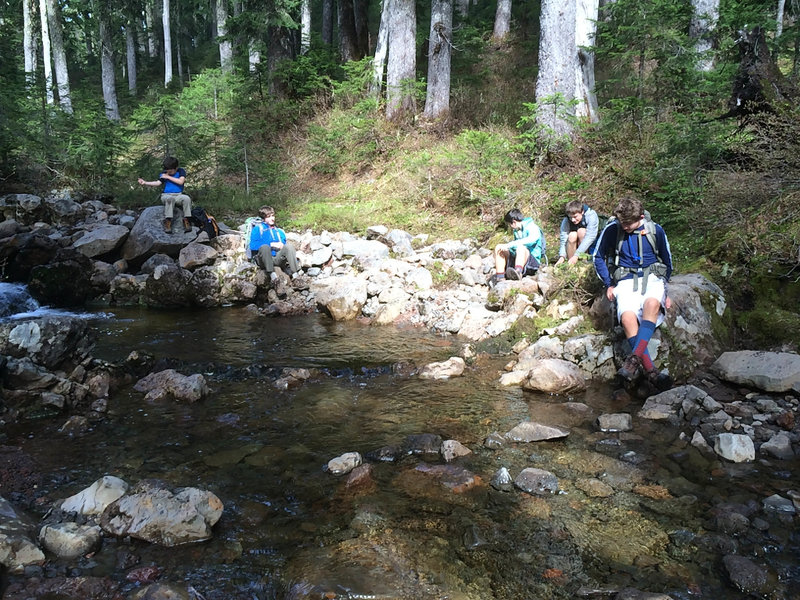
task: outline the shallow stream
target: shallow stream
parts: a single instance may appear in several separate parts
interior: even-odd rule
[[[213,392],[197,404],[145,403],[142,394],[126,388],[111,396],[107,415],[84,436],[69,438],[57,432],[64,418],[29,421],[7,428],[3,444],[20,447],[34,459],[48,502],[74,494],[107,473],[132,483],[158,477],[174,487],[195,486],[213,491],[226,506],[210,542],[168,549],[132,540],[108,540],[96,555],[68,564],[49,563],[44,574],[109,576],[128,590],[137,585],[124,579],[131,566],[156,565],[164,580],[190,585],[208,600],[287,598],[395,598],[497,600],[610,597],[594,590],[631,587],[681,598],[741,599],[743,595],[728,582],[720,558],[733,550],[769,566],[781,582],[773,598],[800,598],[800,540],[792,519],[759,511],[763,498],[792,489],[799,469],[796,461],[734,465],[709,459],[678,439],[678,429],[635,418],[632,433],[600,433],[594,423],[600,413],[636,412],[642,400],[613,400],[610,388],[602,384],[570,399],[501,388],[496,381],[509,357],[482,352],[461,378],[429,382],[408,374],[407,364],[419,366],[458,354],[464,341],[419,330],[334,322],[322,315],[269,319],[236,307],[217,310],[168,312],[121,309],[93,320],[100,334],[94,356],[116,362],[134,349],[149,352],[185,374],[204,373]],[[428,456],[374,463],[370,481],[352,488],[322,469],[329,460],[346,452],[368,453],[424,432],[463,442],[474,454],[455,461],[482,479],[475,488],[455,491],[418,467],[422,462],[443,463]],[[494,489],[487,483],[502,465],[514,476],[525,466],[546,469],[557,475],[562,492],[548,498]],[[526,419],[570,428],[565,441],[509,445],[496,451],[483,447],[484,438],[494,431],[504,432]],[[713,513],[723,503],[751,506],[764,525],[733,535],[715,529]],[[283,391],[274,386],[281,368],[300,367],[316,370],[309,380]],[[586,481],[598,479],[614,491],[607,497],[590,495]]]

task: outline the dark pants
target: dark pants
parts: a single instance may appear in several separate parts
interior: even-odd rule
[[[286,243],[277,253],[274,257],[272,254],[271,249],[268,245],[263,245],[259,250],[257,256],[257,264],[268,273],[274,272],[275,265],[292,275],[299,270],[299,265],[296,256],[296,252],[292,244]]]

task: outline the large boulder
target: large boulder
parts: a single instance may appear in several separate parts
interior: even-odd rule
[[[5,265],[4,278],[10,281],[28,281],[32,269],[37,266],[45,264],[51,261],[60,247],[56,241],[48,237],[44,232],[36,231],[16,234],[0,241],[0,262]]]
[[[184,233],[181,222],[183,217],[182,211],[176,207],[174,214],[172,234],[163,231],[163,206],[153,206],[147,208],[141,213],[122,248],[122,257],[126,260],[133,263],[140,263],[154,254],[161,253],[177,259],[182,247],[197,238],[196,227],[190,232]]]
[[[800,393],[800,355],[782,352],[744,351],[726,352],[719,357],[711,367],[712,372],[722,379],[734,383],[757,388],[769,392],[783,392],[792,391]]]
[[[109,505],[102,514],[100,523],[104,531],[120,537],[127,536],[170,547],[182,544],[207,540],[211,538],[213,525],[219,520],[223,510],[223,505],[219,498],[211,492],[194,488],[180,488],[173,492],[161,486],[158,482],[144,481],[129,493]]]
[[[104,476],[80,492],[63,500],[60,505],[61,510],[67,512],[73,512],[83,515],[101,515],[107,506],[124,495],[128,490],[129,486],[124,480],[113,476]]]
[[[204,377],[200,374],[185,376],[172,369],[168,369],[160,372],[153,373],[139,380],[134,386],[135,390],[146,394],[145,399],[149,401],[161,400],[170,397],[180,401],[195,402],[207,395],[209,391]]]
[[[81,306],[96,293],[92,280],[93,268],[92,261],[86,256],[72,248],[66,248],[58,251],[51,261],[33,268],[30,275],[29,286],[30,292],[40,303],[60,307]]]
[[[119,248],[127,238],[129,234],[128,228],[121,225],[114,225],[102,224],[86,231],[78,240],[73,243],[73,247],[84,255],[91,258],[108,254]]]
[[[71,317],[50,315],[40,318],[0,322],[0,354],[17,358],[27,358],[49,370],[60,368],[64,369],[66,365],[76,365],[87,357],[93,345],[94,336],[86,320]]]
[[[571,362],[562,359],[546,358],[534,361],[522,386],[524,389],[548,393],[567,393],[586,390],[587,385],[586,377],[580,367]]]
[[[34,542],[32,534],[33,528],[32,521],[16,509],[5,499],[0,496],[0,565],[5,566],[11,573],[22,573],[26,566],[44,564],[45,557],[43,553]]]
[[[190,291],[191,272],[176,265],[161,265],[156,267],[152,275],[145,281],[143,298],[146,304],[150,306],[166,307],[187,306],[192,304],[192,299]]]
[[[356,318],[360,313],[367,301],[367,282],[362,278],[351,276],[343,276],[329,278],[312,284],[311,291],[315,294],[317,305],[324,310],[335,320],[350,320]]]

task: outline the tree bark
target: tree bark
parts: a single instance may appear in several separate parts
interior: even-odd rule
[[[333,44],[333,0],[322,0],[322,19],[321,30],[322,40],[325,45],[330,46]]]
[[[58,92],[59,104],[64,111],[69,114],[73,114],[66,54],[64,47],[60,11],[56,0],[46,0],[47,8],[47,16],[51,41],[55,71],[55,77],[56,87]]]
[[[367,0],[354,0],[353,4],[354,10],[354,23],[356,39],[356,45],[358,49],[359,56],[362,58],[370,53],[370,47],[368,23],[368,4]]]
[[[574,1],[563,3],[559,0],[543,0],[540,21],[539,71],[536,83],[536,101],[540,104],[536,122],[546,127],[554,139],[571,135],[573,126],[564,113],[574,113],[574,108],[570,109],[562,102],[574,100],[575,94],[576,26]],[[563,100],[555,100],[555,94],[560,94]]]
[[[137,86],[136,48],[133,19],[129,18],[125,28],[126,42],[126,62],[127,68],[128,90],[131,95],[135,95]]]
[[[713,59],[710,54],[713,43],[713,33],[719,18],[719,0],[692,0],[693,14],[690,26],[690,36],[695,42],[695,48],[700,56],[697,65],[697,69],[701,71],[710,71],[713,67]]]
[[[470,0],[456,0],[456,8],[457,12],[461,18],[465,18],[468,16]]]
[[[355,24],[354,7],[353,0],[338,0],[338,21],[340,57],[343,63],[363,58],[359,53],[356,36]]]
[[[53,75],[52,71],[51,52],[49,29],[47,15],[47,10],[45,0],[39,0],[39,6],[43,54],[44,80],[46,100],[47,104],[54,104]]]
[[[390,10],[389,4],[392,0],[382,0],[381,12],[381,16],[375,52],[373,60],[373,78],[370,87],[371,94],[376,98],[380,98],[383,85],[384,77],[386,66],[386,60],[388,45],[388,25]]]
[[[310,48],[311,38],[311,13],[310,0],[302,0],[301,5],[301,46],[300,50],[301,54],[307,53]]]
[[[23,16],[23,41],[24,67],[26,79],[29,85],[35,80],[35,75],[37,66],[36,53],[37,39],[36,41],[34,14],[35,9],[32,0],[22,0]]]
[[[120,121],[120,117],[115,84],[115,79],[113,55],[113,47],[111,31],[109,21],[110,17],[106,10],[101,6],[98,11],[99,15],[99,21],[101,52],[101,68],[102,88],[105,107],[105,112],[108,119],[112,121]]]
[[[295,57],[294,45],[290,30],[284,27],[271,26],[269,29],[269,41],[267,51],[267,69],[270,75],[268,90],[270,94],[278,98],[282,98],[286,97],[286,91],[284,87],[274,76],[275,71],[280,63],[286,60],[290,60]]]
[[[592,49],[594,46],[599,7],[598,0],[577,0],[576,7],[576,40],[577,52],[575,97],[580,101],[576,106],[576,115],[593,123],[598,121],[598,105],[595,88],[594,53]]]
[[[388,43],[386,100],[386,117],[390,120],[398,120],[415,112],[416,108],[414,89],[416,73],[416,23],[415,4],[414,0],[392,0],[387,7],[389,16],[388,27]]]
[[[429,36],[428,73],[427,89],[424,116],[429,119],[437,119],[446,118],[449,113],[451,66],[452,28],[453,7],[452,0],[432,0],[431,24]]]
[[[153,10],[153,3],[158,0],[145,0],[145,19],[147,38],[147,44],[148,54],[150,58],[154,58],[157,56],[157,52],[155,32],[155,22]]]
[[[163,0],[162,7],[162,21],[164,44],[164,84],[166,88],[172,82],[173,76],[172,45],[171,38],[170,15],[170,0]]]
[[[227,0],[217,0],[216,5],[216,15],[217,31],[219,38],[219,48],[221,69],[223,73],[230,73],[233,68],[233,62],[232,45],[230,41],[226,39],[227,33],[227,27],[226,23],[228,16]]]
[[[775,39],[777,40],[782,34],[783,28],[783,24],[785,9],[785,0],[778,0],[777,10],[776,25]]]
[[[510,24],[512,0],[497,0],[497,4],[493,35],[493,41],[497,42],[501,42],[506,38],[510,31]]]

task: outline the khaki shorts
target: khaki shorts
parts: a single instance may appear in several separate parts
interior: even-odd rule
[[[656,325],[660,325],[664,320],[666,296],[666,288],[665,281],[651,273],[648,277],[646,291],[643,295],[641,291],[643,286],[643,278],[639,278],[637,291],[633,291],[634,278],[620,281],[614,289],[617,305],[617,315],[619,319],[624,312],[631,311],[635,313],[639,321],[641,321],[643,306],[646,299],[651,298],[655,298],[659,300],[662,308],[657,320]]]

